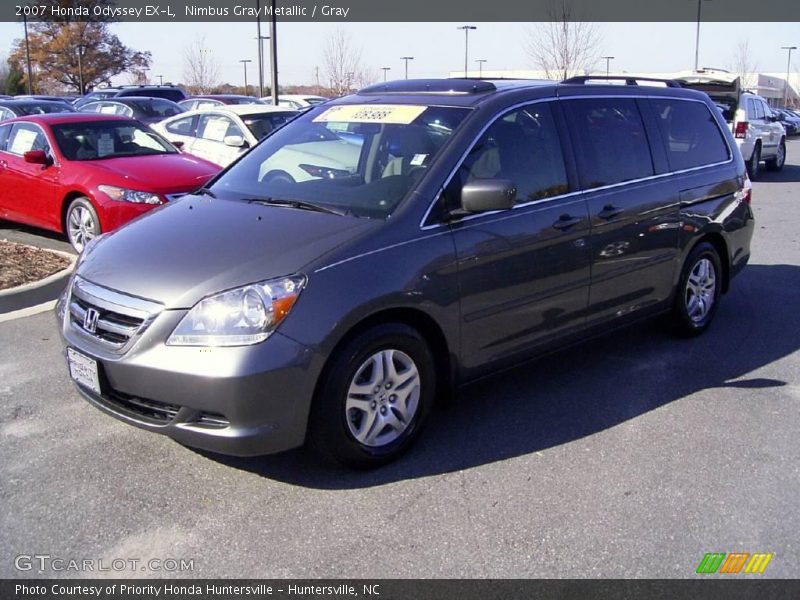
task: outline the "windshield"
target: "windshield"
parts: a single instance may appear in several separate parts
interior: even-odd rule
[[[384,218],[390,214],[434,161],[440,150],[470,111],[465,108],[412,105],[337,105],[316,108],[290,122],[245,155],[236,165],[213,184],[214,192],[231,198],[296,200],[335,208],[358,216]]]
[[[177,153],[176,149],[150,129],[131,121],[102,121],[75,123],[66,123],[52,126],[55,140],[64,157],[69,160],[83,161],[116,158],[126,156],[164,154]]]
[[[185,110],[175,103],[166,99],[154,98],[155,99],[130,101],[147,117],[153,117],[162,119],[179,114]]]
[[[285,124],[298,114],[295,112],[272,112],[270,113],[259,113],[248,115],[242,115],[241,119],[258,141],[277,128]]]
[[[21,114],[26,116],[31,115],[54,113],[74,112],[74,110],[68,106],[60,103],[46,103],[20,104],[16,106]]]

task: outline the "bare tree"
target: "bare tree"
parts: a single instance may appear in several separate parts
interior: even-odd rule
[[[195,94],[208,94],[219,84],[219,67],[210,50],[207,48],[204,35],[199,35],[184,51],[184,58],[183,79],[189,92]]]
[[[753,60],[751,51],[749,45],[749,40],[744,39],[740,39],[737,43],[734,53],[728,65],[728,70],[736,74],[740,77],[742,86],[746,88],[757,86],[757,76],[758,64]]]
[[[553,2],[548,11],[549,21],[537,24],[530,30],[526,46],[526,52],[538,68],[545,72],[547,79],[564,79],[591,70],[599,59],[599,49],[601,45],[601,37],[595,25],[590,22],[579,21],[577,13],[567,0]]]
[[[361,49],[354,46],[348,34],[341,30],[337,30],[327,38],[323,51],[323,76],[328,80],[329,86],[335,95],[344,95],[351,92],[353,88],[361,86],[374,80],[368,68],[363,65],[361,55]]]
[[[127,80],[130,85],[145,85],[148,83],[147,76],[147,71],[143,70],[133,69],[127,73]]]

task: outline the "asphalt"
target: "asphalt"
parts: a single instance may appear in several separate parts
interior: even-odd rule
[[[774,552],[764,577],[796,577],[800,560],[800,410],[800,141],[791,141],[785,170],[754,184],[753,205],[758,219],[751,264],[733,284],[707,334],[694,340],[676,340],[657,322],[649,322],[468,387],[454,406],[436,410],[419,444],[401,461],[375,472],[355,473],[318,466],[303,450],[260,459],[229,459],[195,452],[165,438],[117,422],[82,401],[70,383],[51,313],[0,324],[0,577],[95,576],[99,573],[19,571],[14,564],[18,555],[44,554],[67,559],[192,559],[193,570],[176,573],[144,568],[112,575],[203,577],[691,577],[706,552]]]

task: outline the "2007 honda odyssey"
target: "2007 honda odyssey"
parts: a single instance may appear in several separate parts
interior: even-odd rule
[[[435,399],[451,393],[462,383],[618,324],[667,311],[680,331],[694,335],[708,328],[732,277],[747,264],[753,227],[750,184],[730,132],[707,95],[669,85],[596,85],[580,78],[561,83],[456,80],[404,81],[377,85],[314,109],[276,131],[195,194],[168,204],[87,246],[57,310],[70,371],[81,393],[95,406],[128,423],[169,436],[187,445],[227,454],[254,455],[285,450],[309,442],[327,456],[351,465],[372,466],[396,457],[415,440]]]

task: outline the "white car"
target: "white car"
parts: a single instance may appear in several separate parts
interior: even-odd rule
[[[170,141],[179,145],[183,151],[207,160],[224,167],[231,163],[242,153],[256,144],[259,140],[295,117],[299,113],[291,108],[250,104],[252,105],[229,105],[186,112],[151,126]]]
[[[310,107],[327,101],[330,99],[324,97],[312,95],[278,95],[278,104],[282,106],[286,106],[297,109],[301,109]],[[269,97],[263,97],[261,100],[268,104],[272,104],[272,99],[270,95]]]
[[[735,74],[720,70],[703,69],[676,80],[686,87],[706,92],[716,104],[722,115],[729,125],[746,164],[750,179],[755,180],[759,175],[761,162],[765,163],[767,170],[778,171],[783,168],[786,158],[785,131],[765,99],[755,94],[742,90],[740,78]]]

